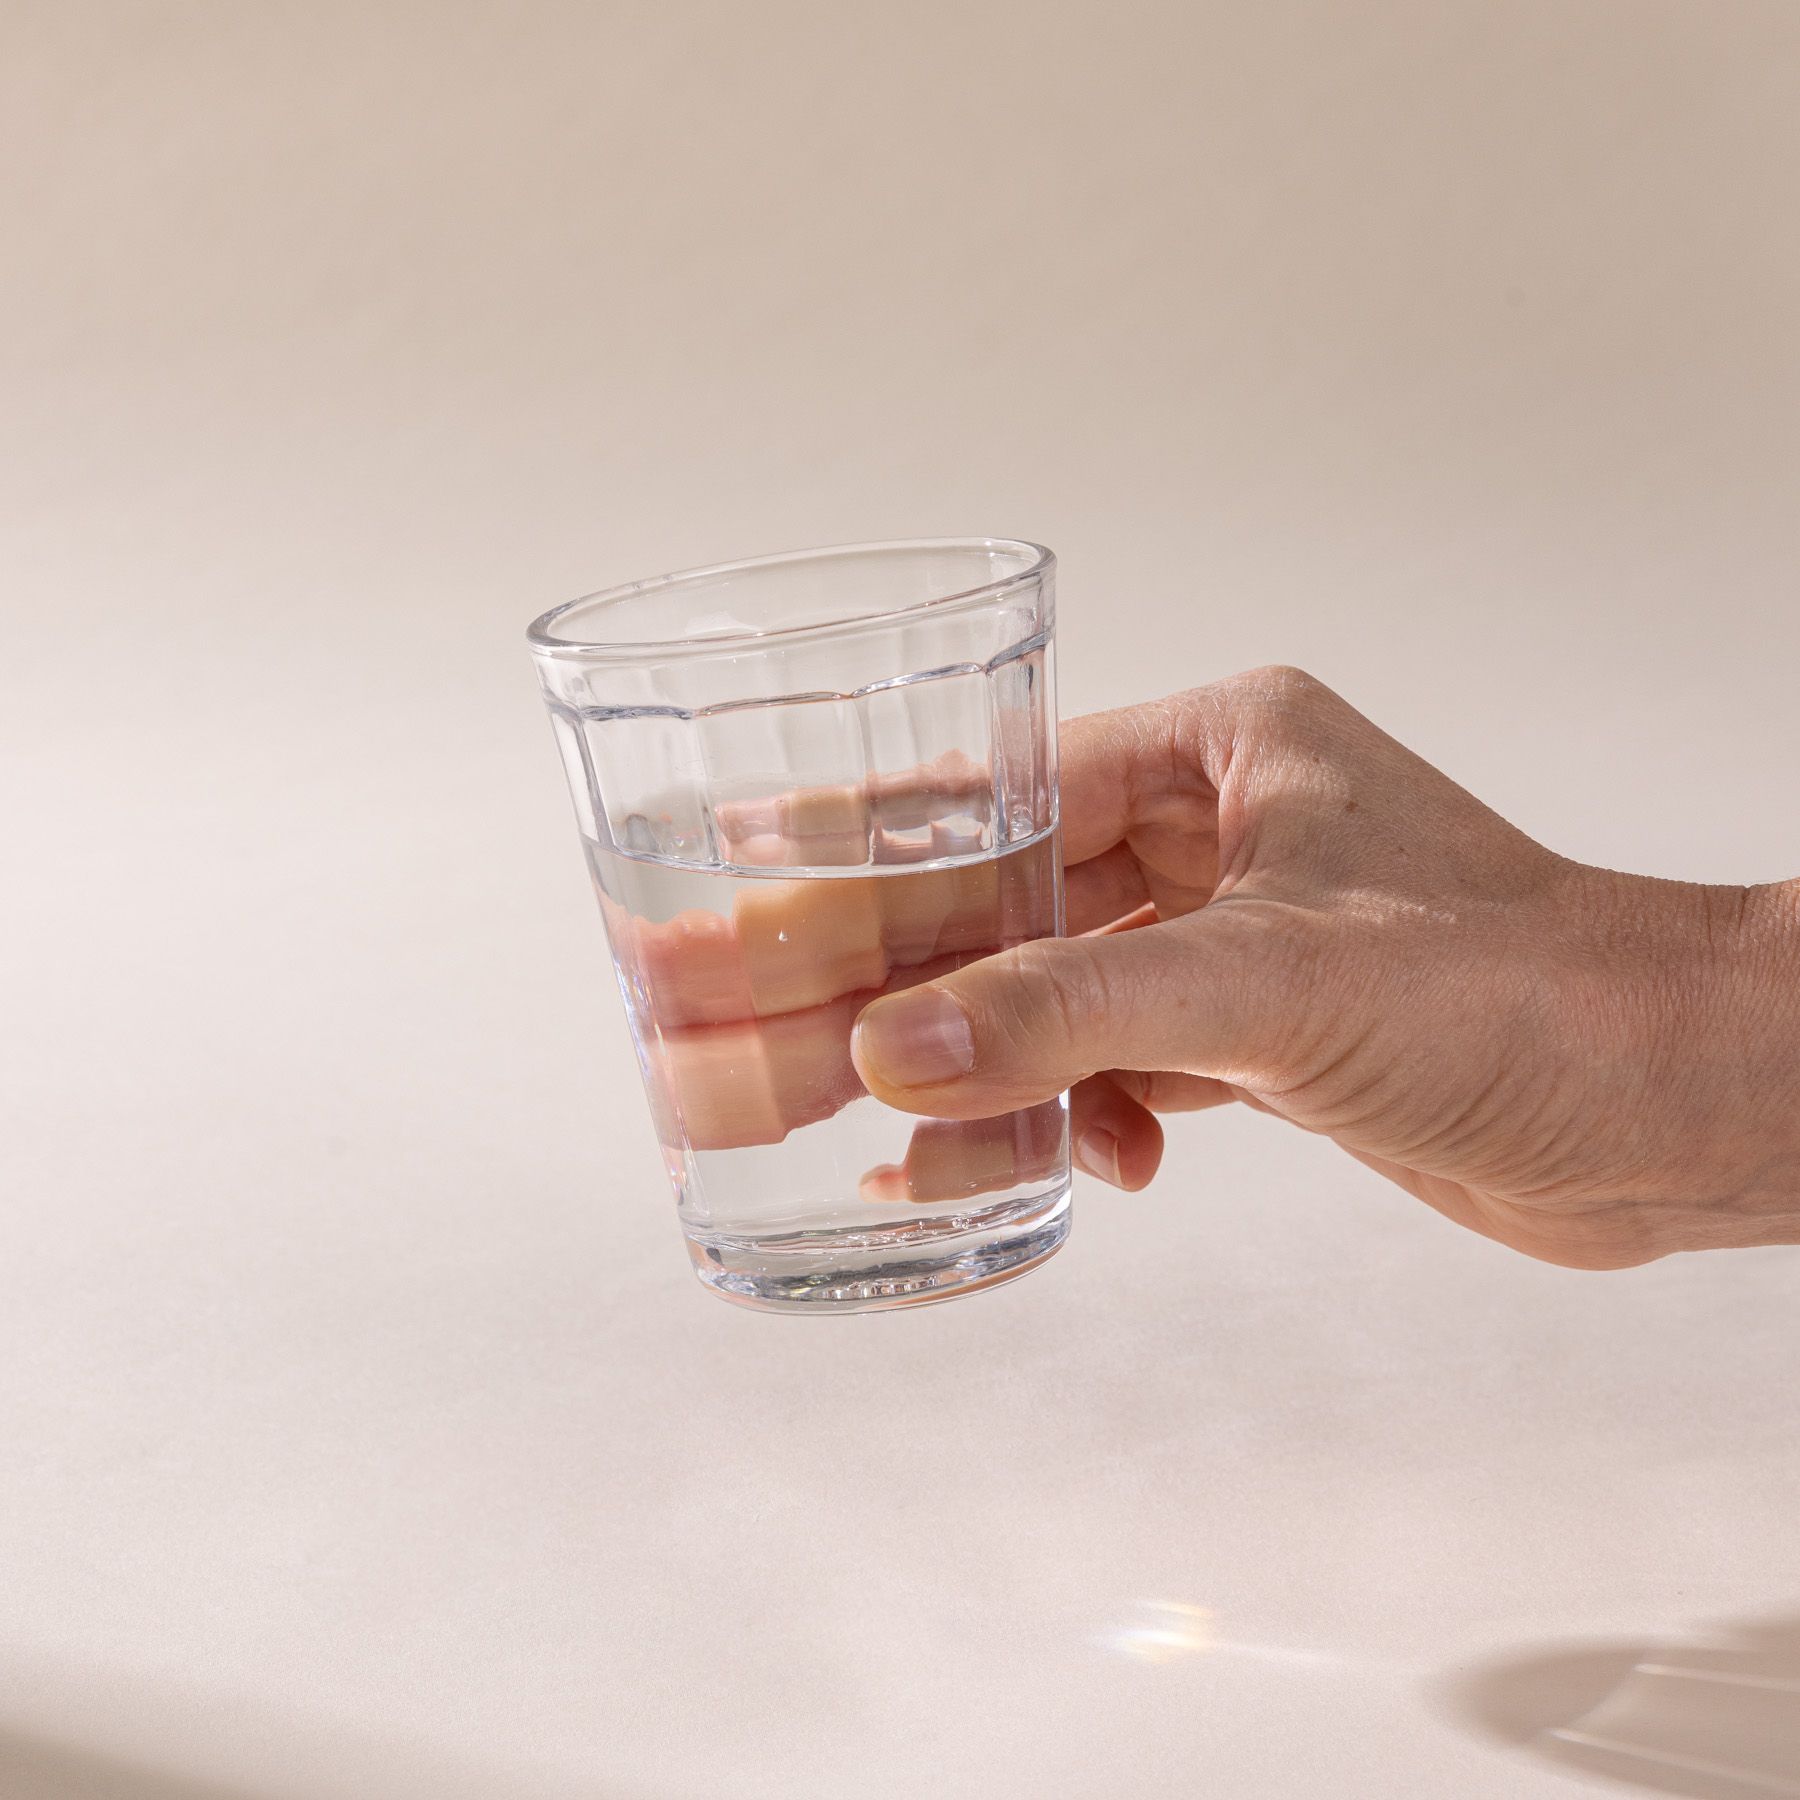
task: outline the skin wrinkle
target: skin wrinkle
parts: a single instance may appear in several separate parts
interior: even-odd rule
[[[1462,1107],[1412,1150],[1406,1159],[1423,1170],[1438,1167],[1453,1170],[1471,1145],[1478,1142],[1491,1131],[1497,1118],[1516,1113],[1516,1077],[1511,1067],[1503,1066],[1498,1067],[1465,1098]],[[1517,1123],[1512,1128],[1517,1135]]]
[[[1029,972],[1034,966],[1039,968],[1043,992],[1048,998],[1064,1041],[1073,1047],[1082,1043],[1086,1018],[1079,996],[1084,996],[1085,990],[1067,977],[1062,966],[1062,959],[1052,962],[1033,946],[1027,946],[1020,956],[1021,966]],[[1021,1015],[1016,1021],[1020,1042],[1029,1042],[1038,1021],[1029,1015]],[[1104,990],[1093,993],[1092,1005],[1104,1006]]]
[[[1568,1103],[1565,1087],[1533,1064],[1534,1074],[1523,1090],[1532,1096],[1529,1106],[1521,1112],[1516,1101],[1506,1128],[1517,1146],[1510,1165],[1503,1160],[1496,1168],[1497,1180],[1514,1188],[1522,1198],[1529,1197],[1530,1170],[1566,1165],[1574,1160],[1586,1129]]]

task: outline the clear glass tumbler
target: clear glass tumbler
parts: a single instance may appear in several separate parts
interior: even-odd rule
[[[1053,676],[1053,556],[1040,546],[1003,539],[900,542],[817,550],[676,574],[583,598],[545,614],[529,630],[689,1250],[702,1280],[723,1296],[765,1310],[818,1313],[886,1308],[952,1297],[1020,1275],[1055,1251],[1070,1227],[1066,1103],[1062,1099],[980,1122],[923,1119],[885,1107],[862,1088],[849,1053],[855,1016],[873,998],[1061,927]]]

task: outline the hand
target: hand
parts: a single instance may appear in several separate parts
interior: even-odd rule
[[[1079,1162],[1128,1190],[1150,1181],[1163,1150],[1156,1114],[1240,1101],[1324,1135],[1454,1220],[1541,1259],[1583,1268],[1622,1267],[1686,1248],[1800,1241],[1800,887],[1708,888],[1623,876],[1575,864],[1536,845],[1306,675],[1277,668],[1063,728],[1062,829],[1071,916],[1114,923],[1097,935],[1029,943],[869,1005],[856,1026],[854,1064],[871,1092],[898,1108],[968,1119],[1030,1105],[1074,1084]]]

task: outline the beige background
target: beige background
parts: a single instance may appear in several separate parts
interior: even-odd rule
[[[1724,0],[1195,5],[40,5],[0,4],[0,331],[6,994],[0,1042],[0,1790],[11,1800],[823,1800],[840,1796],[1565,1796],[1627,1775],[1679,1794],[1800,1792],[1790,1681],[1800,1670],[1797,1252],[1714,1256],[1597,1278],[1532,1265],[1456,1232],[1313,1141],[1251,1116],[1182,1121],[1168,1174],[1143,1198],[1088,1193],[1068,1252],[1007,1292],[914,1315],[812,1327],[735,1313],[687,1275],[519,633],[530,614],[579,590],[716,557],[873,536],[992,531],[1043,538],[1062,554],[1064,711],[1123,701],[1272,659],[1301,661],[1558,849],[1651,872],[1745,879],[1800,873],[1800,8]],[[1638,1658],[1759,1674],[1763,1687],[1626,1672]]]

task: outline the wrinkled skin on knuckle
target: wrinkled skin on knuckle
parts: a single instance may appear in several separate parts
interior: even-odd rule
[[[987,1017],[983,1060],[998,1069],[1025,1072],[1045,1063],[1047,1052],[1063,1068],[1090,1028],[1098,1001],[1093,989],[1092,961],[1079,939],[1033,941],[1012,952],[1010,977],[995,990]]]
[[[1213,1003],[1225,1016],[1211,1028],[1219,1040],[1235,1047],[1228,1067],[1202,1070],[1255,1093],[1270,1095],[1307,1080],[1338,1052],[1331,1033],[1358,1013],[1344,1002],[1359,977],[1352,948],[1326,915],[1238,888],[1206,908],[1204,923],[1216,969]]]
[[[1276,665],[1233,678],[1226,690],[1240,722],[1241,738],[1263,756],[1284,756],[1295,766],[1319,766],[1328,759],[1340,763],[1354,746],[1355,728],[1368,722],[1322,681],[1295,667]]]
[[[1397,785],[1372,765],[1369,737],[1380,739],[1361,717],[1326,686],[1300,670],[1278,666],[1239,676],[1206,691],[1214,737],[1223,743],[1213,751],[1219,769],[1220,891],[1227,891],[1252,874],[1289,880],[1299,893],[1343,876],[1353,864],[1353,847],[1367,841],[1368,817],[1354,819],[1359,805]]]
[[[1314,708],[1336,697],[1326,685],[1305,671],[1292,665],[1274,664],[1260,667],[1229,678],[1227,685],[1246,702],[1291,714]]]

